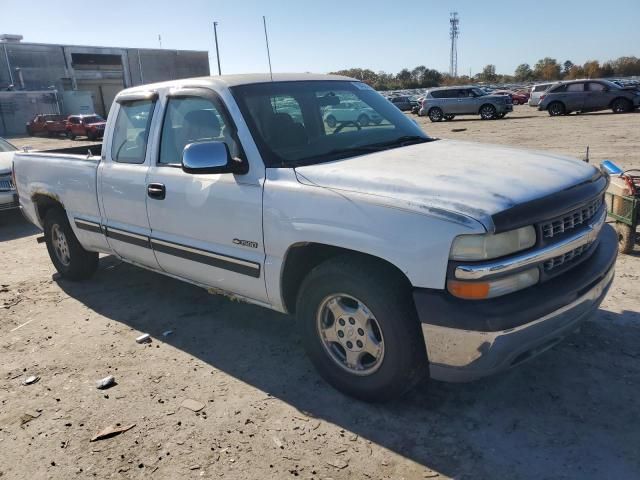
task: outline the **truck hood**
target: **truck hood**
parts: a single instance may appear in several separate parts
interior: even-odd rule
[[[12,168],[12,162],[15,152],[0,152],[0,174],[10,173]]]
[[[591,179],[597,172],[595,167],[575,159],[545,152],[531,151],[502,146],[450,140],[440,140],[314,165],[296,168],[297,179],[303,184],[374,196],[383,203],[394,208],[406,208],[429,212],[451,212],[456,217],[479,220],[490,232],[494,228],[491,216],[517,205],[564,190]]]

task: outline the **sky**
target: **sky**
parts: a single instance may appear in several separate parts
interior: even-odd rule
[[[319,2],[300,0],[207,0],[110,0],[64,4],[59,9],[49,0],[0,0],[0,33],[22,34],[25,42],[145,48],[158,48],[161,34],[163,49],[209,50],[211,73],[217,73],[212,21],[217,20],[222,73],[268,72],[262,17],[266,14],[274,72],[310,72],[323,73],[351,67],[369,68],[393,73],[420,65],[446,72],[449,66],[449,13],[456,10],[460,17],[460,34],[458,42],[458,74],[478,73],[487,64],[494,64],[498,73],[511,74],[519,63],[533,64],[547,55],[563,62],[568,59],[579,64],[592,59],[604,60],[631,55],[640,56],[640,0],[617,0],[611,3],[592,0],[537,0],[528,2],[459,0],[455,1],[326,0]]]

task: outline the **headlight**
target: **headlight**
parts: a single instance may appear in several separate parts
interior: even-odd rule
[[[454,280],[447,281],[447,289],[453,295],[460,298],[471,300],[478,300],[491,298],[500,296],[517,291],[536,284],[539,280],[539,272],[538,268],[534,268],[528,270],[494,280],[478,282],[470,282]]]
[[[529,248],[535,245],[536,241],[536,232],[533,226],[527,226],[518,229],[496,234],[463,235],[456,237],[451,248],[450,254],[450,258],[454,260],[471,261],[486,260],[500,257]]]

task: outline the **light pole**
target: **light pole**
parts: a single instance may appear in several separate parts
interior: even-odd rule
[[[220,57],[219,50],[217,32],[217,28],[218,22],[213,22],[214,29],[214,33],[216,50],[217,61],[218,69],[218,74],[221,75]]]

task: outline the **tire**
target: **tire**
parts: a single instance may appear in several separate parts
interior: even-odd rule
[[[493,105],[489,104],[484,104],[486,105],[481,106],[480,111],[479,109],[480,116],[482,120],[488,120],[495,119],[497,114],[496,109]]]
[[[452,121],[455,117],[455,115],[451,114],[448,114],[444,115],[444,120],[447,121]]]
[[[44,224],[45,241],[50,258],[56,269],[63,278],[71,280],[81,280],[86,279],[93,275],[98,267],[98,253],[86,251],[79,243],[70,225],[65,212],[59,208],[52,208],[46,213]]]
[[[87,139],[93,141],[96,139],[96,136],[92,133],[91,132],[87,132]]]
[[[329,128],[335,128],[337,124],[337,120],[336,119],[333,115],[329,115],[325,120],[326,123]]]
[[[442,121],[444,117],[444,113],[441,108],[437,107],[434,107],[429,110],[428,115],[432,123],[433,122],[438,122]]]
[[[33,130],[31,128],[27,127],[26,132],[29,136],[34,136]]]
[[[366,259],[350,256],[341,256],[324,262],[310,272],[302,283],[297,300],[298,320],[306,352],[321,376],[336,389],[346,394],[367,402],[383,402],[400,396],[412,388],[426,373],[428,364],[423,337],[415,311],[410,288],[405,280],[391,268]],[[358,364],[357,369],[346,365],[347,348],[351,348],[352,357]],[[321,331],[329,332],[334,340],[327,339]],[[346,316],[334,317],[332,310]],[[376,352],[376,356],[364,352],[369,349]]]
[[[566,110],[565,105],[561,102],[557,101],[553,102],[547,107],[548,113],[551,116],[560,116],[565,114]]]
[[[368,116],[364,114],[361,114],[358,118],[358,122],[362,127],[366,127],[370,124],[370,120]]]
[[[618,247],[619,253],[624,254],[630,254],[633,250],[635,243],[636,232],[632,227],[626,224],[620,222],[616,222],[616,229],[618,236]]]
[[[66,134],[68,139],[69,138],[71,140],[75,140],[76,136],[71,131],[67,131]]]
[[[633,110],[633,104],[627,99],[622,98],[618,98],[612,102],[611,106],[613,113],[619,114],[622,113],[627,113]]]

